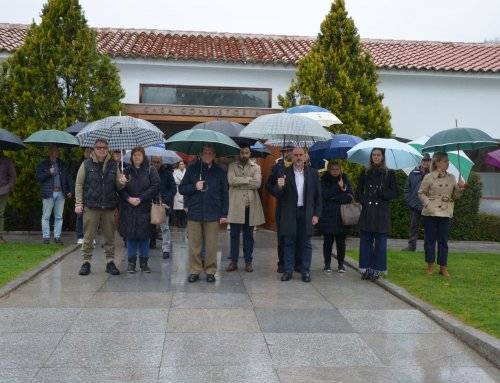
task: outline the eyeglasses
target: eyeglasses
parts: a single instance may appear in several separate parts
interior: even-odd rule
[[[98,150],[106,150],[109,148],[106,146],[96,146],[95,149]]]

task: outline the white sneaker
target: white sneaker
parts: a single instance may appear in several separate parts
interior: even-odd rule
[[[76,243],[80,245],[83,244],[83,238],[79,238]]]

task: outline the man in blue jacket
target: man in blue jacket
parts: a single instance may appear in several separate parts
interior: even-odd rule
[[[228,183],[226,174],[223,169],[213,162],[216,155],[213,146],[205,145],[202,150],[201,159],[189,165],[182,181],[179,186],[179,191],[184,197],[184,206],[187,210],[187,226],[190,262],[190,274],[187,280],[192,283],[198,281],[200,272],[205,271],[207,282],[215,282],[215,273],[217,269],[217,252],[219,224],[226,223],[228,208]],[[206,255],[204,263],[201,256],[202,248],[205,247]]]
[[[410,231],[409,235],[408,246],[402,250],[406,251],[415,251],[418,237],[418,230],[421,219],[422,203],[418,197],[418,191],[425,175],[429,173],[431,160],[429,153],[424,153],[420,166],[414,168],[409,175],[406,181],[404,189],[405,198],[410,211]]]
[[[42,228],[43,244],[50,244],[50,217],[54,212],[54,242],[62,245],[61,236],[63,221],[63,214],[65,198],[71,198],[73,187],[69,174],[67,165],[59,159],[59,149],[55,144],[49,147],[49,158],[39,163],[36,172],[36,178],[40,184],[43,205],[41,224]]]

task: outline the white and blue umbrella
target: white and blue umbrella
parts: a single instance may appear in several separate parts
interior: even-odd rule
[[[335,124],[342,124],[341,120],[331,112],[324,108],[314,105],[301,105],[289,108],[285,111],[286,113],[298,115],[315,120],[323,126],[328,127]]]
[[[165,144],[156,144],[158,145],[147,147],[145,148],[145,152],[146,156],[157,156],[162,158],[162,164],[168,164],[173,165],[183,160],[175,151],[165,149]],[[124,162],[130,163],[131,150],[128,150],[124,157]]]
[[[416,149],[409,145],[394,139],[376,138],[376,139],[364,141],[351,148],[347,153],[348,161],[360,164],[368,167],[370,164],[370,159],[371,151],[375,148],[380,148],[385,150],[385,163],[388,168],[397,170],[416,166],[420,164],[422,156]]]

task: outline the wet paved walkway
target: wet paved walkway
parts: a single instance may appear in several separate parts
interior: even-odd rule
[[[184,233],[176,230],[173,234],[174,244],[173,259],[162,261],[159,251],[153,251],[151,265],[153,273],[112,277],[104,273],[104,259],[100,246],[92,265],[92,274],[86,278],[77,275],[81,261],[78,252],[73,253],[26,285],[0,301],[0,382],[309,382],[500,382],[499,370],[422,314],[372,283],[361,280],[350,268],[345,275],[323,273],[319,241],[314,241],[312,284],[302,283],[296,273],[291,282],[280,282],[275,269],[275,234],[260,230],[256,235],[255,273],[219,271],[216,284],[207,284],[204,279],[192,285],[186,282],[186,245]],[[221,235],[220,269],[227,265],[228,235]],[[125,269],[125,261],[119,267]]]

